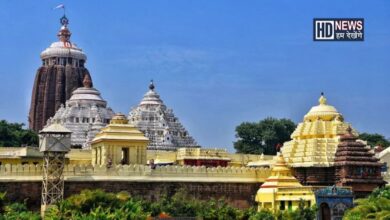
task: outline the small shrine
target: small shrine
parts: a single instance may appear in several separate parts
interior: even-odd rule
[[[327,100],[322,92],[320,99],[319,100],[319,105],[312,107],[310,111],[304,116],[304,121],[299,124],[291,136],[291,141],[285,142],[281,150],[289,166],[293,168],[295,177],[297,177],[302,184],[307,185],[329,186],[334,184],[335,178],[334,162],[336,150],[339,143],[340,136],[346,133],[347,129],[350,125],[344,121],[343,116],[332,106],[327,104]],[[352,134],[357,134],[353,129]]]
[[[349,127],[346,134],[340,137],[340,142],[337,149],[335,161],[336,175],[336,186],[351,186],[356,197],[363,197],[369,194],[376,188],[386,184],[381,175],[381,167],[384,165],[378,161],[380,160],[374,156],[375,153],[371,149],[371,148],[361,141],[359,141],[357,136],[352,133],[352,129]]]
[[[299,182],[292,174],[291,169],[287,165],[282,155],[278,154],[272,169],[271,174],[261,186],[257,193],[255,200],[258,202],[258,210],[267,209],[273,212],[279,211],[290,210],[294,210],[299,207],[299,203],[302,199],[304,201],[306,206],[310,207],[315,204],[315,197],[311,187],[303,186]]]
[[[128,164],[146,164],[146,149],[148,142],[148,138],[146,138],[142,132],[132,125],[128,124],[128,121],[124,115],[119,113],[112,118],[109,124],[100,131],[93,140],[91,145],[92,149],[92,165],[104,165],[108,167],[119,164],[125,165]]]
[[[315,191],[316,202],[318,207],[317,219],[322,220],[341,220],[343,216],[345,211],[353,206],[353,196],[352,191],[348,188],[342,187],[338,187],[334,186],[331,186],[319,189]]]

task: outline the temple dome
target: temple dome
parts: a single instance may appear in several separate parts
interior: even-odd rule
[[[319,99],[319,105],[315,106],[312,107],[309,112],[305,115],[304,119],[307,120],[314,120],[318,118],[321,118],[322,120],[329,121],[335,118],[336,117],[341,117],[341,114],[337,111],[335,107],[327,104],[327,101],[323,94],[321,94],[321,96]]]
[[[77,104],[90,104],[90,105],[94,104],[98,106],[105,107],[106,107],[106,101],[102,98],[100,93],[97,89],[93,88],[80,87],[73,92],[71,98],[67,101],[68,105],[73,106]]]
[[[144,96],[140,103],[140,105],[163,105],[163,101],[160,98],[160,97],[154,89],[155,87],[153,82],[152,80],[149,86],[149,89],[145,95]]]
[[[75,43],[58,41],[53,43],[40,54],[41,58],[42,59],[46,59],[52,57],[69,57],[81,60],[86,60],[87,58],[84,52],[80,48],[79,49]]]
[[[92,84],[89,74],[84,77],[83,83],[84,87],[81,87],[77,89],[73,92],[71,98],[67,101],[68,105],[72,106],[76,105],[85,104],[96,105],[102,107],[106,107],[106,101],[100,96],[100,92],[96,89],[92,88]]]
[[[332,106],[327,104],[325,96],[322,93],[319,101],[319,105],[312,107],[310,111],[304,116],[303,122],[299,123],[297,127],[291,135],[291,141],[285,142],[281,150],[288,164],[293,167],[328,167],[333,166],[337,147],[341,135],[345,134],[347,129],[350,125],[344,121],[343,116]],[[357,135],[357,132],[353,130],[352,132]]]
[[[61,27],[57,35],[59,40],[59,41],[53,43],[46,49],[41,53],[41,60],[45,60],[49,58],[73,58],[77,60],[81,60],[83,64],[85,62],[87,58],[85,54],[82,50],[83,49],[78,48],[76,44],[70,41],[71,33],[68,27],[69,22],[66,16],[64,15],[60,20],[62,26]],[[57,60],[55,61],[51,61],[53,62],[57,62]]]
[[[60,123],[65,127],[72,131],[71,138],[71,142],[72,146],[87,148],[90,148],[90,143],[95,136],[110,120],[114,114],[111,108],[107,107],[107,102],[100,96],[100,92],[96,89],[92,88],[92,84],[89,75],[85,75],[83,82],[84,86],[76,89],[70,99],[66,102],[65,106],[62,104],[53,117],[49,119],[48,124],[55,123]]]

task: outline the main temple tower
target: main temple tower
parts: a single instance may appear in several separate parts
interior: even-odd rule
[[[59,39],[59,41],[52,43],[51,46],[43,51],[40,56],[42,60],[42,66],[38,68],[35,79],[32,94],[29,116],[29,127],[35,131],[41,130],[44,126],[49,118],[53,116],[57,110],[63,104],[71,97],[73,91],[78,88],[83,86],[83,80],[86,74],[90,76],[89,72],[84,66],[87,58],[83,51],[70,41],[71,33],[68,27],[69,21],[65,15],[60,19],[61,27],[57,35]]]

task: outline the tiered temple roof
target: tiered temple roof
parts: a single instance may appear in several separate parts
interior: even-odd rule
[[[178,118],[174,115],[172,110],[167,108],[156,91],[155,90],[155,86],[152,81],[149,86],[149,91],[146,93],[138,106],[131,110],[128,116],[129,122],[134,125],[144,133],[146,137],[148,137],[150,141],[147,149],[166,150],[175,150],[180,147],[196,147],[197,144],[180,122]]]
[[[261,186],[256,195],[255,199],[259,204],[259,209],[268,209],[272,211],[283,210],[290,210],[298,208],[299,202],[301,199],[307,202],[309,207],[316,202],[315,201],[314,194],[311,187],[306,187],[301,185],[298,180],[294,177],[291,170],[287,165],[282,155],[278,154],[272,169],[271,174]]]
[[[65,106],[61,104],[61,106],[53,117],[49,119],[48,124],[54,123],[58,123],[72,131],[71,138],[71,145],[88,149],[92,140],[101,128],[105,127],[114,114],[113,110],[107,106],[107,102],[101,97],[100,93],[97,89],[93,88],[89,75],[86,75],[83,81],[84,87],[76,89],[70,99],[67,101]]]
[[[352,133],[352,129],[348,128],[347,133],[341,136],[339,145],[337,149],[335,161],[336,173],[336,183],[340,186],[352,186],[353,191],[358,193],[371,192],[375,188],[384,184],[381,174],[381,168],[383,164],[379,162],[379,159],[374,156],[374,153],[371,148],[361,141],[357,140],[357,136]]]
[[[148,138],[144,136],[144,134],[137,129],[137,128],[132,125],[128,124],[128,121],[124,115],[118,112],[111,120],[109,124],[105,127],[97,134],[93,140],[93,143],[98,143],[102,141],[112,141],[116,142],[125,141],[134,141],[147,142]]]
[[[285,143],[281,150],[290,167],[328,167],[333,166],[336,151],[340,136],[346,133],[346,129],[349,127],[349,123],[344,122],[343,116],[332,106],[327,104],[326,99],[323,94],[322,94],[319,100],[319,105],[312,107],[310,111],[304,116],[304,121],[299,124],[291,136],[292,140]],[[357,134],[354,130],[353,133]]]

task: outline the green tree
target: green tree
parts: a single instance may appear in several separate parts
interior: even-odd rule
[[[371,193],[369,197],[364,199],[359,199],[355,201],[356,206],[346,212],[343,218],[345,220],[371,219],[390,219],[390,186],[385,186],[387,187],[375,189],[373,193]]]
[[[34,132],[32,130],[26,129],[23,128],[24,124],[22,123],[10,123],[4,120],[0,120],[0,147],[16,147],[24,145],[35,146],[39,145],[38,144],[38,135]]]
[[[242,123],[236,127],[236,137],[238,140],[234,143],[234,147],[238,153],[263,154],[261,153],[273,155],[276,154],[276,149],[278,145],[280,146],[286,141],[290,140],[290,135],[296,129],[296,124],[292,121],[288,119],[278,119],[269,117],[265,119],[258,122],[246,122]]]
[[[368,145],[369,145],[372,147],[378,146],[382,146],[382,147],[386,148],[390,146],[390,141],[383,136],[383,135],[375,133],[374,134],[366,133],[362,133],[359,135],[359,139],[361,139],[365,141],[367,141]]]

